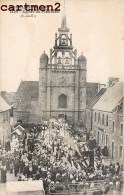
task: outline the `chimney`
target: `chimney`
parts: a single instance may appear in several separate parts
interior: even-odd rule
[[[108,80],[108,88],[113,86],[115,83],[119,82],[119,78],[111,77],[109,77]]]
[[[98,93],[102,88],[106,88],[106,84],[100,84],[99,82],[98,89]]]

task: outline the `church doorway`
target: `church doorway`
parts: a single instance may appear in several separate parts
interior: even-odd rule
[[[61,94],[58,98],[58,107],[61,108],[67,108],[67,96],[65,94]]]

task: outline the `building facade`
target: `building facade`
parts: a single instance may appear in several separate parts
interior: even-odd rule
[[[96,140],[98,144],[98,145],[102,147],[107,146],[109,150],[109,154],[111,158],[117,161],[117,160],[122,162],[124,158],[124,156],[123,151],[124,153],[123,146],[123,116],[124,118],[123,111],[123,100],[124,102],[123,95],[123,83],[118,83],[116,84],[115,84],[111,87],[106,90],[106,91],[100,99],[93,107],[93,113],[92,130],[94,137]]]
[[[72,121],[76,123],[84,123],[85,119],[86,97],[86,63],[87,61],[83,54],[77,58],[77,50],[73,49],[72,38],[72,34],[69,34],[69,30],[66,23],[66,17],[64,14],[62,21],[61,28],[58,29],[58,34],[59,35],[55,34],[55,44],[53,48],[54,49],[50,49],[50,59],[45,53],[40,57],[39,78],[39,111],[40,115],[43,120],[47,120],[53,117],[62,117],[69,121]]]
[[[6,140],[11,138],[11,108],[9,104],[5,101],[1,95],[0,96],[0,144],[3,146],[5,146],[5,142]]]
[[[86,120],[86,124],[85,124],[87,132],[90,133],[91,133],[92,129],[93,117],[93,107],[102,96],[105,92],[106,90],[106,88],[101,88],[103,89],[99,89],[101,90],[93,97],[91,102],[87,105],[86,110],[86,114],[85,118]]]

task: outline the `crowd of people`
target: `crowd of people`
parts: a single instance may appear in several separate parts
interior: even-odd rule
[[[76,191],[90,189],[93,185],[93,181],[102,181],[103,187],[103,191],[107,192],[111,186],[119,190],[121,189],[122,179],[120,175],[121,174],[122,166],[118,162],[116,163],[112,162],[108,165],[104,165],[100,159],[95,160],[94,155],[94,151],[89,151],[88,146],[86,152],[86,142],[83,146],[79,144],[80,137],[77,137],[77,150],[67,143],[64,137],[61,137],[54,131],[53,135],[48,141],[46,135],[48,134],[47,130],[51,124],[50,123],[46,125],[33,125],[27,130],[23,134],[20,138],[14,136],[13,140],[18,140],[15,149],[11,150],[12,142],[10,145],[9,149],[1,148],[0,153],[0,162],[1,182],[6,182],[6,173],[9,172],[9,174],[14,174],[18,181],[43,180],[44,189],[46,194],[62,192],[62,191],[67,192],[70,190],[75,189]],[[50,129],[52,132],[56,128],[60,130],[61,126],[55,125],[52,121],[52,129]],[[73,138],[78,135],[73,134]]]

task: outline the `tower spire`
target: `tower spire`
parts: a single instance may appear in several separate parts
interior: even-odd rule
[[[67,28],[66,15],[65,2],[65,0],[64,1],[63,14],[61,26],[61,28],[66,29]]]

